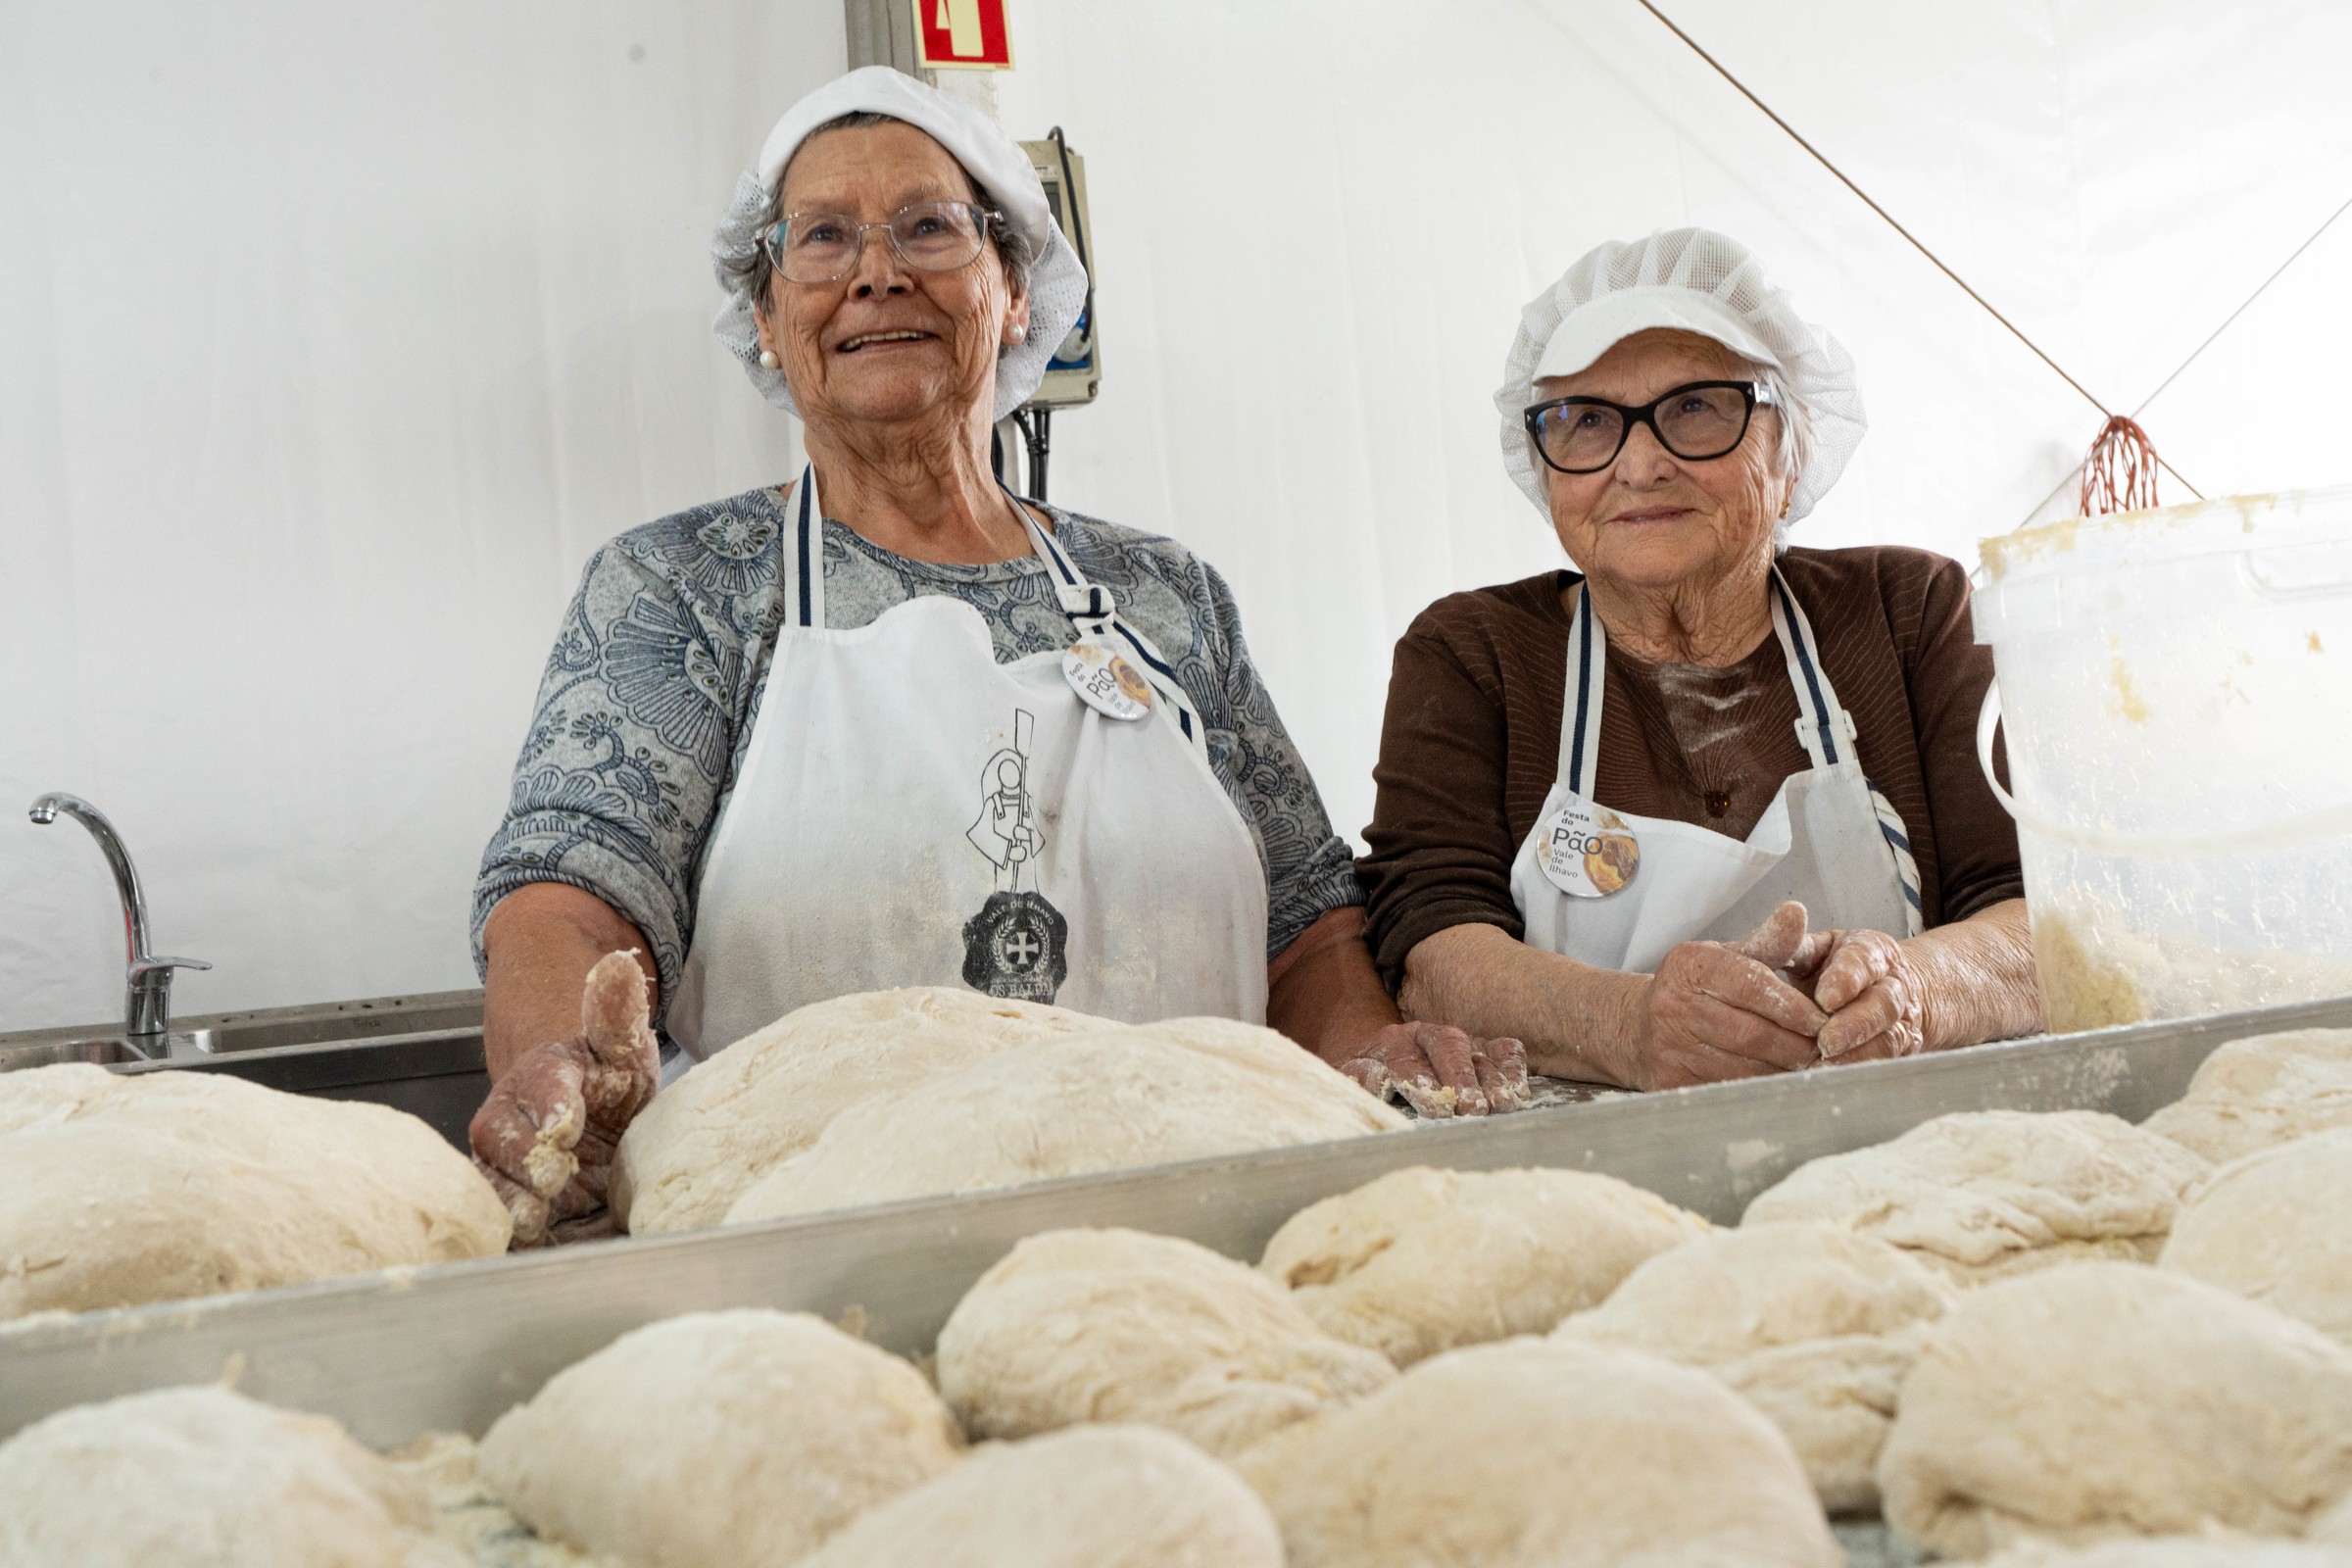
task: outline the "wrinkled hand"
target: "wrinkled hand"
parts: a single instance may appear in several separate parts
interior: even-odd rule
[[[1648,1091],[1803,1068],[1820,1060],[1819,1037],[1830,1015],[1795,980],[1825,962],[1830,946],[1825,934],[1807,934],[1804,906],[1789,901],[1745,940],[1736,944],[1696,941],[1674,947],[1637,996],[1636,1047],[1628,1075],[1634,1087]]]
[[[468,1126],[477,1167],[505,1201],[514,1220],[513,1245],[518,1249],[547,1245],[555,1227],[604,1207],[613,1154],[621,1135],[654,1094],[659,1081],[659,1048],[650,1028],[647,984],[633,953],[613,953],[593,966],[584,985],[581,1034],[574,1039],[545,1044],[528,1051],[499,1081]]]
[[[1509,1112],[1526,1107],[1530,1099],[1524,1045],[1516,1039],[1478,1040],[1456,1027],[1425,1023],[1396,1023],[1383,1028],[1356,1047],[1356,1054],[1337,1064],[1341,1070],[1377,1098],[1400,1097],[1420,1117],[1432,1119]]]
[[[1859,929],[1814,933],[1807,941],[1820,951],[1805,956],[1810,961],[1807,988],[1828,1018],[1817,1039],[1822,1059],[1849,1062],[1912,1054],[1924,1050],[1926,990],[1920,970],[1898,939],[1877,930]]]

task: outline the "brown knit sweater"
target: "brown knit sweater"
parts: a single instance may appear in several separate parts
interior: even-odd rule
[[[1415,944],[1451,925],[1486,922],[1522,935],[1509,885],[1512,858],[1532,829],[1556,773],[1570,619],[1562,596],[1576,577],[1562,571],[1441,599],[1415,619],[1396,647],[1362,875],[1369,893],[1367,939],[1392,989]],[[1974,643],[1967,574],[1955,561],[1904,547],[1787,551],[1780,567],[1812,625],[1828,677],[1858,727],[1863,767],[1903,818],[1919,866],[1926,925],[1957,920],[2024,891],[2015,829],[1981,777],[1974,728],[1991,670],[1990,651]],[[1792,728],[1799,710],[1778,638],[1770,636],[1740,663],[1719,670],[1646,663],[1609,649],[1595,795],[1601,804],[1631,814],[1687,820],[1743,840],[1788,775],[1810,766]]]

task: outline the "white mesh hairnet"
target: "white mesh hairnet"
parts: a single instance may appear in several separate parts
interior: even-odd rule
[[[1686,228],[1655,232],[1642,241],[1605,243],[1581,258],[1551,286],[1525,307],[1494,402],[1501,418],[1501,447],[1506,471],[1548,520],[1550,514],[1543,470],[1531,450],[1523,411],[1537,401],[1536,379],[1581,371],[1626,336],[1652,327],[1672,327],[1703,334],[1776,369],[1811,420],[1811,453],[1791,491],[1788,519],[1804,517],[1836,481],[1859,444],[1867,424],[1850,356],[1836,340],[1797,316],[1786,292],[1767,283],[1755,259],[1739,242],[1707,229]]]
[[[760,242],[759,223],[775,183],[798,147],[815,127],[846,114],[863,111],[885,114],[920,128],[943,145],[1030,243],[1037,256],[1028,280],[1030,311],[1028,336],[1000,356],[996,379],[995,417],[1004,418],[1027,401],[1041,383],[1049,362],[1083,311],[1088,282],[1083,269],[1054,221],[1040,181],[1023,149],[978,110],[952,100],[924,83],[884,66],[853,71],[803,98],[782,117],[763,143],[756,172],[743,173],[713,241],[714,270],[728,296],[712,326],[720,342],[744,364],[750,379],[769,402],[799,414],[782,372],[761,367],[753,300],[727,269],[751,261]]]

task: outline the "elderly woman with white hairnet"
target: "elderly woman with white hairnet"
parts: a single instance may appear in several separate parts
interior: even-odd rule
[[[1598,247],[1526,309],[1497,397],[1506,467],[1549,521],[1574,568],[1442,599],[1414,621],[1396,649],[1368,843],[1369,940],[1408,1017],[1522,1039],[1534,1071],[1646,1090],[1941,1049],[2032,1033],[2040,1025],[2016,835],[1979,769],[1973,730],[1992,665],[1972,635],[1968,579],[1956,562],[1902,547],[1807,550],[1785,537],[1837,479],[1864,430],[1850,358],[1798,315],[1737,242],[1688,228]]]
[[[492,1091],[471,1135],[528,1240],[600,1202],[613,1140],[657,1087],[643,1056],[582,1025],[584,977],[608,953],[638,952],[678,1070],[804,1004],[854,992],[941,984],[1136,1021],[1203,1013],[1273,1024],[1376,1090],[1399,1083],[1441,1112],[1515,1107],[1527,1082],[1514,1045],[1400,1021],[1361,940],[1361,895],[1350,858],[1249,658],[1233,598],[1219,575],[1179,544],[1011,496],[992,475],[991,425],[1028,399],[1083,306],[1087,283],[1022,150],[989,120],[907,76],[877,67],[849,74],[801,101],[774,126],[719,233],[715,254],[728,300],[716,328],[765,397],[803,418],[808,465],[795,480],[691,509],[620,535],[591,560],[548,666],[505,817],[483,859],[474,906]],[[545,1148],[551,1136],[582,1165],[553,1193]]]

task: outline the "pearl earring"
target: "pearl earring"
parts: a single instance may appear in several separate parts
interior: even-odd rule
[[[1010,327],[1010,339],[1016,344],[1024,341],[1027,334],[1027,329],[1025,325],[1015,324]]]
[[[765,368],[772,370],[777,369],[780,365],[779,358],[773,350],[763,349],[759,356],[760,364]]]

